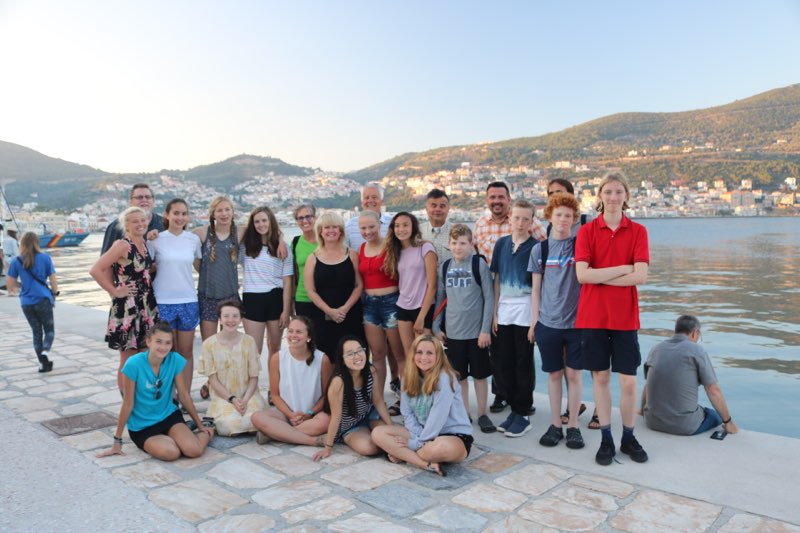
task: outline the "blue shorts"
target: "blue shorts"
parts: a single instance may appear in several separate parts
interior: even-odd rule
[[[601,329],[581,329],[581,353],[584,369],[592,371],[604,371],[610,368],[612,372],[635,376],[641,363],[641,355],[638,340],[638,331],[634,330],[629,331]]]
[[[361,428],[371,429],[370,422],[380,420],[380,416],[374,406],[372,406],[366,416],[359,422],[342,433],[337,440],[337,442],[343,442],[345,437],[349,434]]]
[[[171,304],[159,304],[158,308],[160,320],[168,322],[172,328],[178,331],[194,331],[200,322],[199,302],[189,302],[191,303]]]
[[[373,325],[385,329],[392,329],[397,328],[397,310],[396,303],[399,297],[399,290],[395,292],[380,296],[371,296],[364,293],[362,296],[363,318],[363,323]]]
[[[538,321],[534,329],[535,343],[539,347],[542,363],[542,371],[548,373],[554,372],[564,369],[565,364],[572,369],[582,369],[581,348],[581,331],[573,328],[567,329],[559,329],[546,326]]]

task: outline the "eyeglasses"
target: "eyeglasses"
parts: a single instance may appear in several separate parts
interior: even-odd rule
[[[302,216],[298,216],[295,220],[299,222],[305,221],[309,221],[314,219],[314,215],[306,215]]]
[[[142,200],[152,200],[154,196],[150,195],[135,195],[137,196],[132,196],[132,199],[135,200],[139,201]]]
[[[160,378],[156,380],[155,387],[155,399],[158,400],[161,398],[161,393],[162,381]]]
[[[352,359],[360,355],[365,355],[366,353],[365,349],[363,347],[357,349],[353,351],[343,353],[343,357],[347,359]]]

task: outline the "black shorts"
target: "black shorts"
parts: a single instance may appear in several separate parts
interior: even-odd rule
[[[583,365],[581,357],[581,331],[573,328],[565,329],[550,328],[538,321],[534,328],[535,342],[539,349],[542,362],[542,371],[548,373],[554,372],[564,369],[565,363],[568,368],[575,369],[582,369]]]
[[[129,435],[132,441],[138,448],[144,450],[145,441],[151,437],[158,435],[167,435],[172,427],[177,424],[186,423],[180,410],[178,408],[164,420],[138,431],[128,430]]]
[[[443,433],[438,436],[452,436],[461,439],[465,447],[468,457],[471,450],[471,447],[475,439],[470,435],[454,433]]]
[[[396,317],[398,321],[416,322],[421,308],[417,308],[412,310],[408,310],[397,306],[397,313]],[[428,312],[425,317],[424,322],[424,328],[432,329],[434,307],[432,304]]]
[[[448,338],[446,342],[448,358],[454,368],[459,374],[461,380],[465,380],[469,375],[476,379],[486,379],[492,374],[488,348],[479,348],[477,339],[461,340],[450,339]]]
[[[584,369],[592,371],[604,371],[610,368],[614,372],[629,375],[636,375],[638,368],[641,364],[641,355],[638,340],[638,334],[637,330],[627,331],[600,329],[581,329],[581,356]]]
[[[243,293],[243,304],[244,318],[257,322],[263,322],[279,320],[280,316],[283,311],[283,289],[274,289],[266,293]]]

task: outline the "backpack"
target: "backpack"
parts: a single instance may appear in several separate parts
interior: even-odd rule
[[[541,275],[543,279],[545,273],[546,267],[549,251],[549,237],[552,228],[552,224],[548,224],[546,231],[547,238],[540,242],[541,246]],[[586,224],[588,216],[585,214],[580,214],[580,225]]]
[[[479,287],[482,287],[482,281],[480,271],[480,260],[486,260],[482,254],[474,254],[472,257],[472,275]],[[446,307],[447,303],[447,297],[445,296],[444,300],[434,313],[434,320],[438,315],[442,314],[441,330],[445,332]],[[442,278],[444,281],[452,259],[447,259],[442,265]]]

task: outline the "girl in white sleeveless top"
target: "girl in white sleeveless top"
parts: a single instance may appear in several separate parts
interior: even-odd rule
[[[290,321],[287,331],[287,346],[269,357],[269,379],[274,407],[252,414],[252,422],[258,431],[257,440],[260,444],[273,440],[295,444],[324,446],[324,435],[328,427],[329,417],[323,410],[324,400],[322,391],[326,389],[332,374],[332,366],[328,357],[322,352],[316,349],[311,321],[304,317],[295,317]]]

